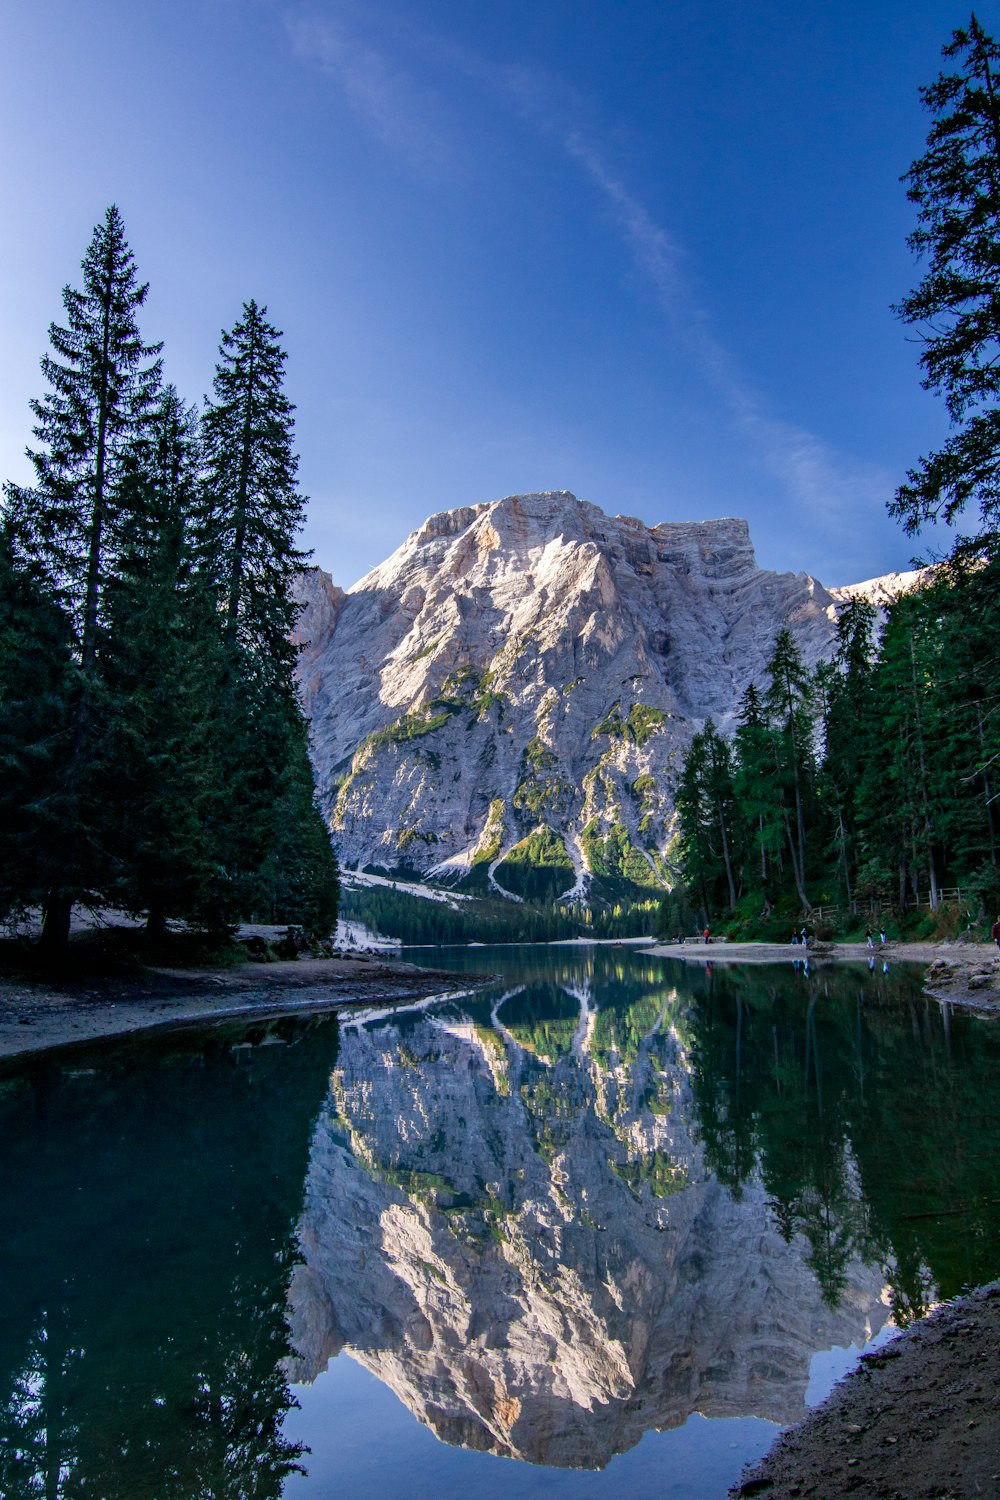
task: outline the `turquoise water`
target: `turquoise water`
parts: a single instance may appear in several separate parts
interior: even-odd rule
[[[395,1497],[610,1496],[719,1500],[747,1462],[823,1393],[866,1340],[1000,1271],[1000,1211],[994,1182],[1000,1135],[1000,1027],[924,1000],[912,970],[690,967],[620,948],[420,950],[412,958],[504,977],[488,991],[376,1019],[285,1023],[64,1054],[0,1073],[0,1494],[9,1497]]]

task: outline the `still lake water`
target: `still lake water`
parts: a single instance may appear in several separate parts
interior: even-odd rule
[[[914,969],[694,968],[625,948],[521,948],[415,951],[413,959],[504,976],[491,990],[383,1018],[285,1022],[59,1055],[0,1072],[0,1496],[138,1499],[426,1500],[627,1496],[634,1500],[720,1500],[743,1466],[823,1393],[869,1338],[1000,1272],[1000,1027],[924,1000]]]

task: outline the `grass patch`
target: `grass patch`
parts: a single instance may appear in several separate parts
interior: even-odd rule
[[[574,868],[561,837],[547,826],[534,831],[515,845],[494,873],[494,877],[505,889],[528,900],[552,901],[573,884],[575,877]]]

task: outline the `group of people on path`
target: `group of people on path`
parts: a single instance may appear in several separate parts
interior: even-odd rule
[[[791,945],[797,945],[808,946],[809,940],[808,929],[804,926],[799,930],[793,929],[790,941]],[[991,928],[991,937],[996,943],[1000,951],[1000,914]],[[869,926],[866,930],[866,942],[869,949],[875,949],[875,933]],[[879,945],[884,946],[888,940],[884,924],[877,929]],[[703,930],[703,940],[705,944],[710,944],[712,940],[709,926]],[[684,941],[679,933],[677,941]]]

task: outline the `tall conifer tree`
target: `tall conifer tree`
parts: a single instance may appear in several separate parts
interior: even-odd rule
[[[809,677],[791,631],[786,628],[778,633],[768,668],[770,680],[764,700],[770,718],[775,764],[780,790],[787,798],[785,821],[790,860],[797,893],[804,909],[812,910],[806,890],[807,801],[811,788],[813,765],[812,744],[813,726]]]
[[[0,525],[0,918],[43,902],[58,876],[64,857],[64,831],[74,811],[64,772],[68,761],[80,675],[72,656],[72,637],[66,618],[39,580],[37,566],[15,562],[6,526]]]
[[[1000,532],[1000,222],[1000,49],[972,14],[968,27],[957,28],[942,54],[952,68],[920,92],[924,104],[934,117],[925,154],[907,172],[908,196],[919,208],[918,226],[908,239],[911,249],[928,263],[921,282],[895,309],[901,318],[920,330],[925,387],[943,396],[956,431],[938,451],[922,459],[888,507],[912,535],[928,520],[954,521],[969,504],[979,507],[979,547],[994,547]]]
[[[206,407],[203,423],[207,465],[206,502],[202,531],[205,558],[219,585],[229,638],[260,664],[269,664],[287,681],[295,660],[290,637],[299,610],[292,595],[292,581],[308,557],[294,545],[304,518],[304,498],[297,489],[298,459],[293,450],[294,408],[283,392],[285,354],[280,345],[281,332],[265,319],[267,309],[250,300],[232,331],[223,333],[211,398]]]
[[[298,460],[293,450],[294,408],[283,391],[285,356],[277,329],[266,320],[266,310],[251,299],[231,332],[224,332],[212,392],[203,420],[206,461],[205,499],[200,525],[201,564],[214,580],[223,617],[227,667],[224,701],[227,731],[221,759],[222,795],[213,824],[222,875],[213,904],[216,921],[248,908],[265,917],[327,927],[336,918],[337,865],[315,801],[305,726],[294,683],[295,647],[290,639],[299,610],[293,591],[294,580],[308,556],[295,545],[304,514],[304,500],[297,488]]]
[[[206,832],[218,799],[219,740],[225,731],[218,712],[223,651],[213,589],[194,567],[193,522],[200,498],[201,452],[196,414],[167,386],[132,457],[132,468],[123,482],[132,493],[117,579],[109,590],[107,639],[101,654],[102,674],[110,710],[100,736],[99,775],[106,794],[101,798],[106,843],[114,859],[117,902],[130,910],[147,912],[150,928],[161,929],[167,915],[197,915],[214,874],[213,854]]]
[[[97,891],[108,879],[87,806],[92,758],[91,728],[95,696],[99,691],[98,656],[106,615],[106,590],[119,565],[125,517],[124,469],[156,398],[160,379],[159,345],[144,344],[136,319],[148,287],[139,283],[119,210],[112,204],[96,229],[82,264],[82,289],[64,288],[65,325],[50,325],[51,352],[41,362],[49,392],[32,403],[38,448],[27,450],[36,474],[31,487],[6,486],[6,522],[15,562],[30,560],[71,623],[82,679],[76,702],[74,730],[64,773],[67,823],[60,831],[59,877],[46,897],[43,938],[54,947],[66,941],[73,900],[84,890]]]
[[[127,455],[148,418],[160,385],[159,345],[144,345],[137,326],[137,312],[145,301],[149,284],[139,284],[119,209],[112,205],[96,229],[82,265],[83,289],[64,288],[65,327],[53,323],[48,331],[53,352],[42,357],[41,368],[50,390],[31,405],[36,421],[33,431],[41,446],[27,451],[35,471],[34,487],[6,487],[14,545],[39,564],[74,626],[82,667],[89,673],[96,659],[106,585],[117,566],[122,525],[120,480]]]

